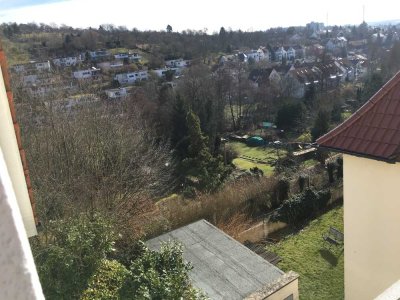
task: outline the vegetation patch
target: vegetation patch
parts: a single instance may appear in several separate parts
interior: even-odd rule
[[[267,249],[274,252],[280,256],[283,260],[277,266],[285,272],[291,270],[296,272],[300,275],[299,284],[300,299],[310,299],[333,300],[344,299],[344,261],[343,248],[332,249],[332,251],[326,248],[322,236],[328,231],[330,226],[332,226],[343,232],[343,207],[338,207],[312,221],[309,225],[298,233],[289,236],[280,242]]]
[[[239,142],[230,142],[229,145],[237,152],[239,157],[233,160],[233,164],[240,169],[248,170],[251,168],[257,167],[263,171],[265,176],[269,176],[273,174],[274,168],[273,164],[278,157],[282,157],[286,155],[287,151],[283,149],[277,149],[266,147],[250,147],[243,143]]]

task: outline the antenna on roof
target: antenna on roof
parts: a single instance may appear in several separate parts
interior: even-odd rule
[[[363,23],[365,23],[365,5],[363,5]]]

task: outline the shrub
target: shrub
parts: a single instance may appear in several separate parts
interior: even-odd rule
[[[306,175],[303,174],[299,176],[298,181],[300,192],[303,192],[306,185],[306,183],[308,187],[309,183],[309,177]]]
[[[73,299],[77,298],[86,287],[87,281],[92,275],[106,255],[113,251],[114,243],[116,237],[109,222],[104,218],[99,215],[95,215],[90,218],[83,214],[63,220],[52,222],[47,229],[47,236],[42,236],[34,241],[32,246],[35,257],[35,261],[45,296],[50,299],[65,299],[66,295]]]
[[[150,250],[142,243],[143,251],[141,256],[133,262],[130,268],[130,272],[125,285],[122,289],[121,294],[121,299],[163,299],[167,300],[180,299],[199,299],[200,297],[197,290],[193,289],[190,282],[188,272],[193,268],[189,263],[185,262],[182,255],[183,251],[182,245],[177,243],[163,243],[159,252]]]
[[[337,179],[339,179],[343,178],[343,159],[342,157],[338,157],[336,160],[336,165],[337,163],[336,169],[336,173]]]
[[[89,281],[88,288],[84,292],[80,300],[105,300],[120,299],[119,292],[125,281],[129,273],[129,272],[123,265],[118,262],[114,260],[109,260],[103,259],[99,267]]]
[[[324,190],[316,192],[312,189],[308,188],[302,193],[294,195],[289,199],[283,202],[283,203],[275,212],[275,214],[271,217],[271,221],[281,221],[290,224],[294,225],[306,220],[312,216],[324,207],[325,207],[329,200],[331,196],[329,190]]]
[[[280,178],[277,184],[277,190],[276,188],[277,198],[276,196],[278,203],[279,203],[288,198],[290,186],[290,182],[288,178],[284,177]]]
[[[334,162],[328,162],[327,166],[327,170],[329,179],[329,183],[333,183],[334,181],[334,174],[336,167],[336,163]]]

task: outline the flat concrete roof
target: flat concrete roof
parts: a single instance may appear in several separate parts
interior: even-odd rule
[[[192,264],[193,268],[189,274],[193,285],[201,290],[211,299],[242,299],[260,289],[280,279],[285,273],[276,267],[205,220],[200,221],[190,224],[150,240],[147,243],[150,249],[159,251],[161,242],[174,241],[180,242],[184,247],[183,253],[184,259]]]

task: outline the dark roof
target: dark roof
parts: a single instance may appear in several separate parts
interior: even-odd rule
[[[335,151],[342,152],[384,161],[393,162],[398,161],[400,157],[400,71],[363,106],[347,120],[331,131],[317,140],[318,145]]]
[[[272,68],[265,68],[261,69],[253,69],[249,74],[249,80],[256,82],[268,80],[269,77],[271,73],[274,69]]]
[[[17,121],[13,98],[13,94],[11,89],[10,80],[7,63],[6,56],[4,51],[2,47],[1,40],[0,41],[0,64],[8,100],[16,137],[20,154],[22,164],[26,181],[29,196],[36,225],[38,222],[35,209],[35,204],[31,182],[30,178],[28,165],[25,151],[23,148],[22,144],[20,131],[20,127]]]
[[[204,220],[201,220],[150,240],[147,243],[150,249],[159,250],[161,242],[176,240],[183,244],[183,253],[184,259],[192,264],[193,268],[190,272],[189,275],[194,286],[200,289],[204,292],[212,299],[242,299],[262,288],[270,284],[272,285],[278,281],[284,279],[284,273],[276,267],[208,222]]]

